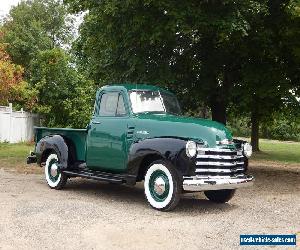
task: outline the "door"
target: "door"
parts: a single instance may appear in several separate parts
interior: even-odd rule
[[[128,120],[129,120],[127,108],[125,106],[123,92],[101,92],[99,107],[95,109],[94,115],[91,121],[90,128],[88,132],[87,143],[87,166],[92,169],[118,173],[122,172],[126,169],[127,157],[127,140],[126,140]]]

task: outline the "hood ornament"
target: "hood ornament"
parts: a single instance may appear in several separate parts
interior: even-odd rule
[[[233,145],[233,143],[234,145],[233,140],[224,139],[221,141],[216,141],[216,144],[219,145]]]

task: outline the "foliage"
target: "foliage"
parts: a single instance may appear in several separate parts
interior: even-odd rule
[[[276,0],[278,1],[267,1],[265,4],[265,11],[260,15],[247,17],[251,26],[247,36],[243,39],[241,45],[235,49],[239,52],[237,60],[241,62],[241,76],[240,83],[236,85],[233,94],[233,105],[247,112],[252,112],[255,106],[258,111],[258,115],[261,120],[267,120],[271,117],[273,112],[284,106],[286,98],[291,98],[291,90],[297,91],[299,89],[300,57],[294,52],[300,48],[300,34],[297,27],[300,25],[300,15],[294,15],[293,11],[299,1]]]
[[[10,102],[21,100],[22,92],[23,94],[27,84],[23,79],[23,75],[24,69],[19,65],[14,64],[11,59],[7,52],[4,44],[0,44],[0,105],[6,105]]]
[[[266,120],[261,124],[259,133],[261,138],[267,139],[300,141],[300,111],[298,108],[298,113],[292,108],[286,107],[274,113]],[[250,118],[246,116],[240,114],[237,118],[236,113],[230,113],[228,119],[228,125],[227,125],[235,137],[251,137],[251,123]]]
[[[249,137],[251,134],[251,123],[249,117],[245,116],[237,116],[230,114],[228,118],[228,122],[227,126],[230,130],[231,131],[233,136],[236,137]]]
[[[95,92],[93,83],[79,74],[70,62],[70,57],[61,49],[56,49],[58,48],[40,52],[32,63],[30,69],[32,73],[32,76],[30,80],[31,83],[37,91],[38,105],[35,111],[43,115],[45,125],[50,126],[72,127],[81,128],[86,126],[90,118],[92,110]]]
[[[263,138],[275,139],[282,140],[287,140],[300,141],[300,114],[296,115],[296,113],[292,110],[293,111],[286,109],[284,111],[278,112],[274,114],[273,115],[272,119],[266,122],[262,125],[261,134]]]
[[[9,15],[2,20],[3,26],[1,29],[4,35],[3,36],[2,41],[8,44],[8,52],[11,56],[14,62],[23,66],[27,70],[31,61],[39,51],[50,49],[57,47],[64,47],[70,42],[73,36],[73,20],[67,13],[66,7],[62,4],[60,0],[25,0],[27,1],[22,1],[16,6],[11,8]]]
[[[91,108],[93,85],[88,79],[92,79],[101,85],[113,82],[131,81],[163,85],[176,93],[183,105],[184,112],[195,115],[201,114],[205,116],[211,113],[212,119],[226,123],[226,114],[230,117],[229,124],[237,134],[247,134],[255,119],[250,120],[250,115],[256,119],[256,128],[260,126],[264,135],[286,138],[287,134],[293,135],[292,130],[297,130],[296,121],[288,124],[288,117],[278,118],[277,113],[281,111],[292,97],[291,90],[299,96],[300,66],[300,9],[299,0],[255,0],[237,1],[233,0],[205,1],[192,0],[188,1],[154,0],[141,1],[131,0],[120,1],[116,0],[91,1],[85,0],[64,0],[73,12],[87,11],[80,29],[80,35],[72,47],[76,55],[76,64],[65,52],[58,48],[66,48],[72,39],[72,18],[67,14],[67,10],[60,0],[25,0],[12,9],[9,15],[3,22],[4,37],[0,40],[6,42],[13,62],[25,66],[27,85],[16,91],[16,96],[23,96],[19,102],[44,115],[45,125],[56,126],[84,126]],[[292,113],[299,108],[299,102],[294,103]],[[32,95],[36,96],[37,105],[33,106]],[[273,128],[271,133],[264,128]],[[289,132],[284,133],[284,126]]]
[[[258,11],[257,6],[250,1],[186,1],[156,1],[152,0],[146,1],[108,1],[94,2],[81,0],[71,1],[67,1],[77,10],[89,10],[80,29],[80,35],[75,47],[78,52],[78,56],[89,76],[99,82],[131,81],[136,82],[149,82],[167,86],[176,91],[185,104],[196,108],[198,103],[194,99],[204,101],[209,107],[220,98],[222,102],[227,102],[226,95],[235,80],[228,81],[229,77],[224,75],[225,70],[230,73],[236,66],[234,60],[229,60],[234,57],[235,47],[247,33],[249,26],[243,15],[248,9],[254,13]],[[192,95],[193,100],[189,100]]]
[[[165,85],[177,93],[183,104],[185,110],[190,109],[194,110],[203,103],[211,108],[212,114],[212,119],[226,123],[226,111],[229,106],[236,105],[240,111],[242,108],[247,115],[255,109],[264,112],[257,112],[258,120],[275,111],[278,106],[283,104],[282,97],[288,95],[290,89],[296,89],[299,82],[299,63],[297,55],[299,48],[299,21],[297,9],[298,0],[256,1],[251,0],[243,1],[233,1],[229,0],[217,1],[173,1],[167,0],[159,1],[155,0],[141,1],[130,0],[122,1],[108,1],[65,0],[74,12],[89,10],[80,29],[80,36],[74,47],[82,67],[88,75],[98,82],[108,83],[121,81],[148,82],[156,84]]]
[[[11,91],[11,95],[15,97],[14,105],[23,107],[27,110],[37,112],[41,114],[43,118],[45,126],[64,126],[83,127],[87,124],[92,108],[92,104],[91,99],[94,99],[94,85],[77,72],[74,63],[71,62],[71,57],[67,55],[65,51],[71,42],[74,34],[73,18],[68,13],[66,8],[60,0],[27,0],[21,2],[16,6],[11,9],[9,15],[2,20],[2,24],[1,30],[3,35],[0,40],[7,44],[7,50],[14,62],[22,65],[25,69],[25,77],[27,81],[20,84]],[[23,75],[23,69],[20,65],[20,75]],[[5,72],[9,75],[9,70]]]

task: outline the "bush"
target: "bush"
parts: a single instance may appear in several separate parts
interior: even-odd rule
[[[272,139],[285,140],[289,140],[300,141],[300,127],[299,122],[294,121],[286,118],[283,114],[277,114],[274,120],[271,122],[263,125],[261,130],[262,134],[262,137]]]
[[[266,121],[261,124],[260,129],[260,136],[261,138],[281,140],[287,140],[300,141],[300,117],[294,117],[291,115],[287,115],[283,112],[281,113],[276,113],[273,117]],[[234,137],[251,137],[251,125],[250,118],[246,117],[240,117],[238,118],[234,116],[230,115],[228,119],[228,122],[227,126],[231,131]]]

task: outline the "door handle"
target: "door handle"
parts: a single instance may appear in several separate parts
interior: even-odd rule
[[[93,124],[101,124],[101,122],[97,121],[92,121]]]

